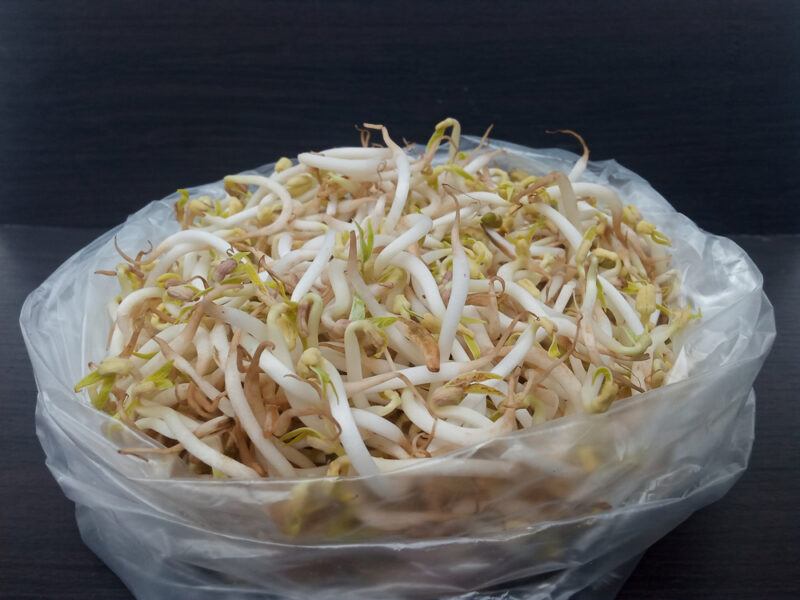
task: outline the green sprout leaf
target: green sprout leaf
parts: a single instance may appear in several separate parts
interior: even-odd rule
[[[373,317],[367,320],[376,326],[381,329],[388,327],[395,323],[398,319],[398,317],[390,316],[383,317]]]
[[[602,375],[604,376],[606,380],[610,380],[612,377],[610,370],[606,367],[599,367],[595,372],[592,378],[592,383],[595,383],[597,378]]]
[[[311,437],[322,438],[323,436],[315,429],[308,427],[300,427],[283,434],[279,439],[283,442],[289,444],[303,439],[307,437]]]
[[[553,336],[550,346],[548,350],[548,355],[552,358],[558,358],[562,355],[558,345],[557,340],[555,336]]]
[[[180,209],[184,209],[190,198],[190,193],[188,189],[178,189],[177,191],[180,196],[175,205]]]
[[[477,383],[473,383],[465,388],[465,392],[470,393],[482,394],[489,395],[496,395],[494,396],[502,395],[502,392],[494,388],[487,385]]]
[[[332,385],[330,377],[326,371],[322,368],[318,366],[314,365],[309,365],[310,370],[316,375],[319,381],[323,391],[323,394],[326,394],[327,387],[330,386],[333,392],[336,399],[338,400],[339,398],[335,388]]]
[[[374,230],[372,224],[372,220],[368,218],[366,233],[364,230],[357,222],[354,223],[358,231],[360,260],[363,266],[369,259],[371,257],[374,245]]]
[[[366,318],[366,308],[365,304],[362,299],[358,296],[354,294],[351,309],[349,316],[349,321],[355,321],[362,320]]]
[[[174,386],[174,382],[168,378],[173,368],[173,361],[168,361],[156,371],[144,379],[143,382],[152,383],[157,389],[162,390],[168,389]]]
[[[480,358],[481,352],[479,347],[473,335],[467,335],[462,332],[464,341],[468,348],[474,359]]]
[[[74,391],[77,392],[87,387],[95,385],[101,382],[104,376],[100,374],[97,370],[91,372],[79,381],[74,387]]]

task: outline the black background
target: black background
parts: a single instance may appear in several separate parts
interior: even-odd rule
[[[798,211],[788,209],[800,192],[800,2],[715,0],[699,2],[319,2],[4,2],[0,9],[0,222],[80,226],[112,226],[151,199],[304,150],[357,141],[353,125],[366,121],[387,123],[396,137],[425,142],[433,124],[444,116],[460,118],[466,131],[479,134],[493,122],[496,137],[538,147],[569,144],[568,140],[545,134],[546,129],[572,128],[585,135],[597,159],[614,158],[648,179],[677,207],[710,231],[763,233],[800,231]]]
[[[79,540],[71,505],[48,473],[33,428],[34,384],[16,323],[22,299],[67,256],[147,202],[185,186],[194,185],[305,150],[357,141],[354,125],[366,121],[387,123],[395,136],[424,142],[436,120],[449,115],[459,118],[468,132],[480,134],[492,122],[496,137],[538,147],[555,145],[575,149],[569,140],[545,134],[546,129],[571,127],[587,137],[594,159],[613,158],[644,176],[673,204],[708,230],[734,236],[766,274],[766,290],[776,307],[780,337],[755,387],[759,398],[756,442],[750,468],[728,497],[698,513],[650,549],[621,592],[622,599],[800,598],[800,521],[796,514],[800,492],[800,421],[798,351],[800,287],[800,235],[797,205],[800,175],[800,2],[445,2],[177,2],[0,2],[0,276],[0,455],[5,460],[0,482],[0,598],[127,599],[125,588]]]

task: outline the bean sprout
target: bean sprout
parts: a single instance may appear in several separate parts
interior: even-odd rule
[[[365,125],[364,147],[338,147],[278,160],[273,174],[227,176],[217,197],[182,191],[174,210],[181,230],[133,258],[119,250],[123,262],[99,273],[118,277],[122,293],[108,305],[112,320],[107,354],[75,388],[87,389],[93,405],[153,439],[152,447],[120,450],[145,461],[176,456],[195,476],[238,479],[372,476],[371,489],[382,495],[394,490],[380,475],[422,463],[444,476],[508,476],[514,465],[467,458],[457,465],[435,460],[448,452],[572,415],[604,412],[614,404],[663,384],[674,360],[673,336],[695,316],[680,298],[680,273],[669,267],[668,239],[614,188],[587,180],[588,148],[576,133],[584,152],[568,172],[530,173],[504,167],[507,151],[484,147],[462,151],[459,122],[449,118],[439,123],[426,147],[399,146],[382,125]],[[379,131],[385,146],[367,146],[370,129]]]

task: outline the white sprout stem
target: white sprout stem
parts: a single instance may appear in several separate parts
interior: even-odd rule
[[[279,183],[284,183],[296,176],[310,171],[306,165],[298,163],[279,172],[274,172],[268,177],[271,179]],[[259,190],[266,191],[268,188],[259,188]],[[248,175],[253,173],[242,173],[239,175]]]
[[[529,250],[531,257],[543,257],[549,255],[558,256],[562,256],[566,253],[563,248],[536,245],[535,243],[530,246]]]
[[[363,223],[371,213],[369,205],[363,204],[357,208],[355,215],[352,218],[353,223]]]
[[[381,274],[386,268],[395,256],[424,237],[430,230],[433,224],[430,218],[420,214],[418,215],[412,215],[406,218],[412,224],[410,228],[398,236],[390,243],[377,255],[374,265],[374,271]]]
[[[347,365],[345,356],[338,351],[328,347],[321,347],[320,350],[322,356],[328,360],[341,372],[347,373]],[[350,394],[351,401],[353,398],[353,394]],[[358,405],[354,400],[352,403]]]
[[[347,273],[350,278],[350,283],[353,287],[355,291],[361,298],[369,311],[373,317],[386,317],[391,315],[378,301],[365,283],[360,273],[357,272],[353,273]],[[385,329],[391,345],[405,358],[413,362],[421,363],[424,362],[421,351],[408,340],[399,329],[395,323]]]
[[[218,230],[229,229],[258,216],[261,208],[270,204],[269,200],[275,198],[271,195],[264,198],[258,203],[239,212],[226,217],[207,217],[210,225],[205,228],[207,230]]]
[[[200,326],[195,334],[194,344],[197,356],[196,365],[195,367],[199,375],[204,376],[213,364],[213,348],[208,330],[204,327]]]
[[[500,151],[491,151],[480,155],[474,158],[464,167],[464,171],[471,174],[475,174],[481,169],[488,165],[488,164]]]
[[[597,262],[594,258],[591,263],[589,271],[587,275],[582,304],[581,306],[582,316],[587,325],[591,322],[595,304],[597,297]]]
[[[378,474],[379,470],[368,450],[359,432],[349,404],[344,384],[338,371],[330,362],[322,358],[321,363],[322,368],[330,379],[332,390],[329,386],[325,391],[325,395],[328,401],[332,416],[341,427],[340,440],[353,467],[359,475],[365,476]]]
[[[391,157],[393,152],[388,148],[362,147],[337,147],[324,150],[319,153],[323,156],[347,159],[387,159]]]
[[[398,351],[403,357],[412,362],[423,362],[421,351],[409,340],[405,336],[394,323],[385,329],[390,345]],[[370,313],[376,317],[384,317],[391,316],[389,312],[382,308],[365,284],[364,287],[358,290],[361,297]]]
[[[515,409],[515,416],[520,424],[522,428],[528,428],[532,426],[534,422],[532,415],[525,409]]]
[[[377,375],[388,373],[400,369],[405,369],[410,368],[410,365],[404,364],[394,360],[390,362],[384,359],[377,359],[368,357],[365,361],[365,366]]]
[[[167,251],[181,245],[187,244],[194,247],[200,248],[209,247],[222,254],[226,253],[231,247],[226,241],[218,236],[208,232],[197,230],[183,230],[169,236],[158,245],[149,257],[150,261],[159,257]],[[186,253],[184,251],[181,256]]]
[[[272,352],[287,368],[291,369],[295,361],[293,357],[278,321],[289,309],[288,304],[284,303],[275,304],[271,307],[267,316],[267,324],[268,332],[267,339],[273,346]]]
[[[458,220],[453,223],[451,235],[452,239],[452,286],[449,301],[441,325],[438,343],[439,343],[440,360],[446,360],[450,357],[453,344],[467,298],[470,276],[468,260],[459,236]]]
[[[164,341],[171,343],[182,334],[186,326],[184,322],[167,327],[158,333],[158,337]],[[160,354],[159,346],[155,339],[151,338],[144,343],[138,350],[137,353],[143,356],[147,356],[154,353]],[[140,368],[155,358],[155,354],[152,359],[138,357],[134,355],[130,358],[134,365]]]
[[[432,226],[438,239],[449,225],[450,227],[456,219],[456,212],[452,211],[433,220]],[[469,206],[464,208],[459,209],[458,213],[462,221],[469,219],[475,214],[476,210],[473,206]]]
[[[441,362],[439,372],[431,372],[423,365],[404,368],[397,371],[401,374],[414,385],[423,385],[438,382],[445,382],[471,369],[470,363],[458,362]],[[395,377],[388,380],[382,380],[370,385],[363,391],[366,393],[375,393],[383,391],[400,389],[408,385],[405,379]],[[356,385],[349,385],[349,389],[354,389]],[[374,378],[368,378],[363,381],[369,381]]]
[[[138,409],[141,414],[147,414],[162,419],[169,428],[176,440],[181,443],[186,450],[202,462],[210,466],[214,469],[234,479],[258,479],[259,475],[251,468],[221,453],[199,439],[183,422],[177,412],[167,407],[143,406]]]
[[[278,255],[278,258],[282,258],[291,251],[292,247],[293,238],[291,234],[287,232],[283,234],[280,234],[277,238],[277,244],[274,252]]]
[[[574,291],[577,284],[575,281],[570,281],[562,286],[556,299],[553,305],[553,309],[559,313],[563,313]]]
[[[547,302],[551,302],[557,294],[561,288],[564,283],[564,277],[560,274],[556,274],[558,275],[553,276],[546,287],[546,295],[545,299]]]
[[[462,447],[482,442],[495,437],[505,429],[505,425],[499,421],[493,422],[491,426],[482,428],[469,428],[458,426],[441,419],[436,419],[430,414],[425,406],[421,404],[410,389],[406,387],[401,394],[403,411],[409,419],[413,423],[423,431],[429,434],[433,433],[433,438]]]
[[[328,171],[332,171],[362,181],[378,181],[380,178],[379,170],[386,165],[385,159],[380,158],[353,159],[339,158],[331,156],[324,156],[320,154],[306,153],[302,153],[298,155],[298,160],[303,164],[307,166]]]
[[[508,201],[504,199],[499,195],[493,192],[477,191],[457,194],[457,198],[460,204],[471,202],[478,205],[487,205],[508,208],[512,206]]]
[[[135,420],[134,422],[137,428],[141,430],[152,430],[170,439],[176,439],[175,435],[163,419],[152,417],[146,417]]]
[[[400,252],[392,257],[391,264],[398,266],[408,272],[414,283],[417,283],[419,291],[417,294],[422,301],[426,304],[432,314],[441,319],[445,315],[446,308],[439,292],[439,289],[433,276],[423,261],[419,258],[407,252]]]
[[[200,250],[205,246],[201,243],[198,242],[194,243],[188,243],[180,244],[169,249],[157,259],[155,264],[148,274],[145,283],[146,286],[152,286],[157,279],[162,275],[168,272],[171,266],[188,252]],[[221,238],[217,238],[226,244],[228,244]]]
[[[344,337],[345,351],[345,362],[348,382],[354,382],[361,381],[363,377],[361,354],[360,348],[356,333],[361,326],[361,322],[357,321],[349,324],[346,329]],[[368,408],[369,404],[365,394],[361,392],[350,394],[350,398],[355,406],[363,409]]]
[[[384,224],[384,231],[391,232],[395,229],[403,213],[409,193],[411,172],[409,161],[404,151],[395,143],[391,139],[388,135],[387,129],[382,129],[384,139],[391,151],[397,168],[397,178],[394,197]]]
[[[198,252],[189,252],[183,256],[182,265],[182,275],[184,280],[188,280],[192,278],[194,272],[194,268],[197,263],[199,256]]]
[[[270,264],[270,268],[278,274],[284,275],[297,265],[305,261],[312,260],[317,256],[318,251],[314,249],[297,249],[289,252],[279,259]]]
[[[324,223],[315,220],[307,219],[295,219],[292,224],[295,230],[300,231],[323,232],[327,230],[328,226]]]
[[[573,166],[568,175],[569,181],[574,183],[581,177],[585,170],[588,164],[588,153],[583,153],[579,158]]]
[[[440,249],[431,250],[425,253],[421,256],[421,260],[425,263],[428,264],[450,255],[452,250],[449,248],[438,248]]]
[[[478,322],[467,323],[466,327],[474,334],[475,340],[482,352],[488,352],[492,350],[494,346],[492,339],[489,335],[487,330],[486,323],[482,318],[481,314],[477,308],[473,306],[465,306],[464,316],[473,319],[481,320]],[[464,359],[457,357],[454,351],[454,358],[459,361]]]
[[[397,180],[399,173],[398,168],[393,168],[394,166],[391,160],[387,164],[386,170],[381,171],[381,181],[387,183],[390,185],[393,180]],[[410,171],[412,175],[419,173],[422,169],[419,161],[415,161],[412,165],[410,162]]]
[[[227,360],[227,358],[229,343],[224,323],[222,322],[215,323],[210,332],[210,340],[214,349],[215,357],[218,367],[223,368]],[[163,338],[163,331],[161,335]]]
[[[360,408],[352,408],[351,411],[357,426],[363,429],[376,434],[398,444],[402,444],[406,442],[405,437],[401,429],[396,425],[390,421],[368,410]]]
[[[335,232],[330,230],[325,234],[322,246],[309,267],[300,279],[292,293],[291,300],[294,302],[299,302],[307,292],[311,290],[313,284],[317,281],[329,262],[335,241]]]
[[[223,321],[235,328],[241,329],[252,336],[259,342],[265,342],[270,340],[270,331],[268,326],[264,322],[241,310],[234,308],[214,303],[208,303],[206,310],[207,314]]]
[[[650,316],[648,321],[650,328],[654,328],[657,324],[660,316],[660,310],[655,310]],[[656,288],[655,299],[656,306],[663,304],[663,295],[659,288]]]
[[[291,407],[296,410],[301,411],[320,408],[320,401],[313,387],[304,381],[298,379],[295,372],[290,369],[266,348],[261,354],[259,362],[260,369],[270,377],[276,384],[282,388]],[[332,428],[328,422],[315,415],[304,415],[299,418],[304,425],[328,435],[332,433]],[[250,355],[253,356],[259,344],[249,335],[242,336],[241,344]]]
[[[606,298],[622,316],[635,335],[638,336],[644,332],[644,328],[636,312],[620,291],[604,277],[598,274],[597,279],[604,293]]]
[[[302,250],[312,250],[317,251],[322,248],[324,241],[324,235],[317,235],[304,242],[300,248]]]
[[[124,347],[126,339],[130,336],[132,331],[131,314],[139,304],[150,299],[157,298],[161,298],[163,290],[157,287],[146,287],[134,291],[127,295],[120,303],[116,310],[116,323],[109,349],[109,354],[116,355],[120,353]]]
[[[338,202],[339,202],[338,198],[334,197],[330,198],[327,206],[325,210],[325,214],[332,216],[336,215],[338,211]]]
[[[505,290],[507,294],[515,300],[526,310],[537,317],[550,319],[554,323],[560,334],[569,337],[574,337],[576,330],[576,326],[574,322],[564,315],[561,311],[557,311],[553,308],[549,307],[531,295],[525,288],[514,282],[507,280],[505,282]],[[490,284],[489,280],[470,280],[469,285],[469,291],[473,293],[478,292],[487,292]]]
[[[198,287],[204,287],[202,278],[207,278],[209,267],[211,260],[211,253],[207,251],[203,251],[197,254],[197,259],[190,273],[190,279],[189,283]]]
[[[173,362],[173,366],[188,377],[195,383],[202,393],[212,400],[220,396],[223,393],[214,386],[205,378],[198,373],[188,360],[173,350],[167,358]],[[164,352],[168,351],[165,348]]]
[[[278,385],[285,390],[287,399],[294,409],[305,409],[314,407],[318,405],[317,395],[309,384],[298,380],[295,376],[296,374],[267,349],[262,352],[259,362],[259,367]],[[241,341],[246,350],[253,356],[258,346],[258,342],[250,336],[244,336]]]
[[[580,216],[578,213],[578,199],[575,195],[575,191],[572,188],[572,184],[566,176],[562,173],[556,174],[556,182],[561,193],[558,197],[558,205],[559,209],[573,226],[579,231],[583,231]]]
[[[381,219],[383,219],[385,215],[385,207],[387,198],[385,194],[381,194],[375,202],[372,210],[370,213],[370,217],[374,223],[380,223]],[[377,229],[376,227],[373,228]]]
[[[568,336],[574,336],[575,328],[575,324],[562,314],[547,306],[537,299],[532,296],[525,288],[514,282],[506,281],[506,293],[516,300],[527,310],[536,316],[548,318],[552,320],[560,332]]]
[[[189,383],[180,383],[156,394],[152,399],[154,403],[166,406],[173,406],[179,402],[180,398],[185,397],[185,396],[190,385]]]
[[[436,408],[436,415],[441,418],[457,420],[464,424],[474,428],[489,427],[493,425],[493,421],[479,412],[464,405],[445,405]]]
[[[582,241],[582,235],[574,225],[563,215],[548,205],[540,202],[533,205],[534,209],[552,222],[566,238],[573,250],[577,250]]]
[[[554,381],[563,392],[563,395],[569,400],[575,402],[579,399],[580,389],[580,383],[575,376],[565,364],[559,364],[551,369],[555,360],[548,355],[547,351],[538,346],[534,345],[529,351],[525,358],[525,362],[539,369],[546,370],[550,369],[548,376],[542,383],[546,384],[550,381]]]
[[[313,469],[316,465],[305,455],[300,451],[292,446],[283,442],[279,439],[273,437],[271,440],[281,454],[299,469],[294,471],[294,476],[297,477],[302,475],[300,471],[307,469]]]
[[[307,321],[307,329],[306,346],[318,347],[319,342],[319,331],[322,312],[324,308],[322,298],[317,294],[312,292],[304,296],[304,300],[311,303],[311,307],[308,314]]]
[[[286,226],[292,216],[293,204],[293,200],[288,190],[280,183],[274,179],[258,175],[233,175],[225,179],[239,184],[252,185],[256,185],[267,189],[279,197],[282,206],[281,211],[275,221],[263,229],[262,235],[270,235],[283,230]]]
[[[419,315],[423,315],[428,312],[431,312],[428,306],[421,301],[416,292],[417,287],[412,278],[412,288],[406,291],[405,297],[408,299],[413,312]]]
[[[600,392],[605,378],[605,374],[601,373],[595,378],[595,374],[597,370],[595,366],[590,366],[581,388],[581,405],[585,411],[590,411],[591,404]]]
[[[237,419],[248,437],[273,470],[281,476],[289,478],[294,476],[294,470],[291,464],[264,433],[255,416],[245,396],[237,366],[236,351],[232,349],[229,353],[225,368],[225,388]]]
[[[329,264],[329,272],[328,279],[334,293],[334,301],[326,307],[326,311],[334,318],[339,318],[347,314],[352,304],[352,299],[349,287],[345,273],[346,263],[338,259],[334,259]]]
[[[402,446],[383,437],[378,435],[367,432],[366,431],[365,442],[368,447],[379,451],[389,457],[396,459],[409,459],[411,456]]]
[[[529,325],[524,332],[517,340],[509,353],[496,365],[491,369],[491,373],[501,378],[507,377],[515,368],[523,363],[527,354],[533,346],[536,340],[536,335],[537,327]],[[485,394],[472,393],[467,395],[461,403],[467,407],[480,406],[485,397]],[[485,382],[486,386],[496,389],[500,386],[501,381],[495,379]]]
[[[496,365],[490,370],[493,374],[503,378],[507,377],[513,370],[523,362],[524,358],[535,342],[537,327],[531,324],[517,340],[509,353]],[[487,385],[494,387],[495,381],[488,381]]]
[[[192,339],[196,332],[196,328],[186,326],[190,324],[180,324],[181,328],[179,334],[175,336],[170,340],[170,336],[165,335],[167,330],[153,337],[151,341],[155,344],[155,350],[159,350],[161,345],[156,337],[162,342],[166,342],[171,345],[172,351],[178,355],[182,355],[193,348]],[[146,363],[140,367],[141,374],[145,377],[151,375],[166,363],[167,359],[160,351],[144,362]]]
[[[614,208],[621,208],[619,196],[614,190],[606,186],[600,184],[585,182],[576,182],[571,185],[577,197],[595,197],[601,202]],[[558,198],[561,192],[558,186],[551,186],[546,189],[547,193],[554,198]]]
[[[540,424],[545,422],[554,418],[559,408],[560,402],[558,395],[551,390],[539,386],[536,390],[536,401],[534,402],[535,412],[532,420],[534,424]]]

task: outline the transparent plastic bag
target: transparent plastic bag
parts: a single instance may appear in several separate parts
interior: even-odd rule
[[[391,498],[375,496],[366,478],[292,481],[224,481],[169,477],[173,465],[166,461],[147,462],[117,453],[119,447],[150,443],[97,410],[71,390],[90,360],[102,358],[110,324],[104,304],[116,293],[116,281],[92,275],[119,262],[111,240],[130,250],[157,241],[178,228],[171,213],[176,196],[152,203],[72,257],[29,296],[22,310],[21,324],[39,389],[35,423],[50,469],[65,493],[74,503],[82,538],[140,599],[186,598],[210,600],[249,598],[326,599],[449,598],[470,599],[613,598],[645,549],[695,511],[723,496],[746,467],[753,439],[755,401],[752,385],[775,337],[773,310],[762,290],[762,276],[741,248],[727,239],[708,234],[679,214],[641,178],[613,161],[591,163],[582,179],[614,186],[625,203],[632,203],[673,240],[674,265],[684,272],[683,293],[704,316],[684,332],[670,385],[615,403],[606,414],[564,418],[389,474],[394,489]],[[494,146],[506,150],[497,161],[536,173],[569,169],[577,157],[564,151],[530,149],[495,141]],[[197,193],[222,194],[221,182],[196,188]],[[474,477],[462,476],[466,465],[483,473]],[[272,173],[271,164],[255,172]]]

